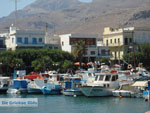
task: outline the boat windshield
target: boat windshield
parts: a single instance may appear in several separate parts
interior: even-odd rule
[[[112,75],[112,81],[116,81],[118,79],[118,75],[114,75],[113,77]]]
[[[96,82],[98,79],[98,75],[96,75],[95,80]]]
[[[103,81],[104,75],[100,75],[99,80],[99,81]]]
[[[124,84],[126,85],[122,85],[120,89],[121,90],[133,90],[133,87],[128,84]]]
[[[110,75],[106,75],[105,80],[106,81],[110,81],[111,76]]]

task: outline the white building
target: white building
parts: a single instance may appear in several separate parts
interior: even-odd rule
[[[60,39],[59,35],[52,35],[54,36],[46,34],[45,39],[45,48],[48,49],[61,49],[60,44]]]
[[[71,53],[72,53],[73,49],[74,49],[74,45],[73,44],[78,41],[81,40],[83,40],[84,41],[86,46],[87,46],[87,53],[85,57],[85,61],[89,62],[90,61],[94,61],[92,62],[96,61],[96,60],[98,56],[98,50],[97,43],[98,35],[91,35],[75,34],[63,34],[65,35],[60,35],[60,38],[61,48],[63,51],[67,51]]]
[[[6,44],[7,50],[15,50],[21,48],[43,48],[45,44],[44,45],[45,41],[45,31],[38,31],[24,30],[20,30],[16,29],[16,26],[15,28],[12,24],[11,27],[10,27],[8,35],[6,39]]]

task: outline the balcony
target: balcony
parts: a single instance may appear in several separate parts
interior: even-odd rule
[[[97,48],[97,46],[95,45],[88,45],[87,48]]]
[[[17,43],[16,46],[21,47],[44,47],[46,45],[43,43],[39,43],[35,44],[31,43],[26,44],[22,43]]]

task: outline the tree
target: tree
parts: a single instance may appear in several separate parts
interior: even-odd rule
[[[104,64],[109,65],[110,64],[109,60],[110,62],[110,58],[101,58],[99,61],[102,63],[106,63]]]
[[[126,54],[123,56],[124,61],[125,60],[126,61],[130,64],[134,65],[134,63],[133,52],[131,52]],[[136,66],[140,63],[144,61],[143,60],[144,56],[142,52],[135,52],[135,56],[136,62],[135,60]]]
[[[73,55],[76,59],[78,59],[80,63],[80,67],[81,67],[81,63],[83,58],[86,54],[87,51],[86,46],[84,41],[80,40],[81,41],[78,41],[74,44]]]
[[[70,60],[65,60],[62,66],[62,67],[65,71],[71,69],[73,65],[73,62],[69,61]]]
[[[33,61],[32,62],[32,67],[33,67],[35,71],[39,72],[44,71],[47,69],[51,69],[49,68],[51,67],[53,63],[51,58],[48,56],[44,56],[43,58],[37,59]]]
[[[146,43],[141,45],[141,49],[143,56],[143,60],[142,60],[144,65],[147,66],[149,66],[150,64],[149,65],[150,59],[150,43]]]

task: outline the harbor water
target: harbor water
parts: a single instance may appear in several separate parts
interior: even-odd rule
[[[5,94],[7,95],[0,95],[0,98],[38,98],[38,107],[0,107],[0,113],[144,113],[149,110],[150,110],[150,102],[145,102],[143,98],[124,98],[106,97],[98,97],[90,98],[82,96],[74,97],[65,96],[61,95],[9,95]]]

